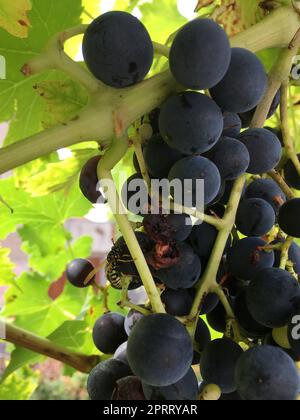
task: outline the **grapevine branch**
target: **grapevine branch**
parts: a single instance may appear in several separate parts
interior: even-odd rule
[[[6,341],[40,354],[54,359],[66,364],[83,373],[89,373],[95,365],[101,361],[101,356],[88,356],[69,350],[62,346],[55,344],[49,340],[37,336],[29,332],[12,325],[9,323],[5,323]]]

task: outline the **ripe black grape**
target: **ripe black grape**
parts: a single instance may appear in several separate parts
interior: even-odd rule
[[[162,293],[161,298],[164,305],[167,313],[174,316],[184,316],[188,315],[192,307],[193,303],[193,299],[190,293],[186,289],[180,290],[174,290],[166,288],[164,292]]]
[[[236,179],[247,171],[250,163],[250,158],[248,150],[244,144],[237,140],[232,138],[227,137],[223,137],[211,151],[210,158],[215,164],[219,170],[222,180],[228,181]]]
[[[268,268],[259,272],[251,282],[247,291],[247,302],[250,313],[256,321],[265,326],[271,328],[278,328],[286,326],[295,308],[295,302],[300,296],[300,289],[299,285],[293,276],[286,271],[276,268]]]
[[[87,282],[88,277],[90,276],[94,269],[92,263],[87,260],[83,259],[75,259],[67,266],[66,275],[69,282],[74,286],[78,288],[84,288],[89,286],[95,281],[95,275]]]
[[[81,172],[80,177],[79,183],[81,191],[86,198],[93,204],[96,204],[102,196],[101,192],[99,190],[98,186],[99,181],[97,173],[97,169],[101,158],[100,156],[96,156],[91,159],[86,163]]]
[[[270,179],[257,179],[252,182],[246,189],[245,198],[249,199],[254,198],[259,198],[264,200],[268,202],[273,208],[277,214],[282,204],[286,201],[286,197],[276,182]]]
[[[193,349],[192,342],[188,333],[183,325],[172,316],[165,314],[154,314],[143,318],[137,323],[128,340],[127,353],[129,364],[135,375],[148,384],[159,387],[172,385],[177,382],[185,376],[191,366],[193,355]]]
[[[239,136],[242,126],[241,120],[238,114],[224,111],[223,115],[224,123],[224,127],[223,131],[222,136],[227,137],[235,138]]]
[[[119,346],[127,340],[127,335],[124,326],[125,317],[117,313],[112,313],[112,312],[104,315],[97,320],[94,326],[93,331],[93,340],[95,345],[99,350],[105,354],[113,354],[117,350]]]
[[[181,289],[188,289],[192,287],[199,281],[202,271],[201,262],[199,258],[188,244],[184,243],[178,243],[177,246],[177,251],[178,253],[174,262],[174,264],[167,268],[163,268],[158,270],[154,272],[155,277],[165,284],[168,288],[176,290]]]
[[[193,227],[192,232],[190,236],[190,242],[193,248],[197,255],[201,258],[208,259],[210,256],[216,241],[218,234],[218,230],[214,227],[204,222],[202,224],[197,224]],[[231,238],[229,238],[225,249],[225,253],[230,248],[231,244]]]
[[[190,22],[184,26],[175,37],[170,53],[170,68],[173,75],[177,82],[189,89],[201,90],[208,89],[216,85],[223,78],[229,67],[231,56],[231,50],[228,38],[223,29],[213,21],[209,19],[200,19]]]
[[[288,185],[297,190],[300,190],[300,176],[293,163],[292,160],[289,160],[286,164],[284,170],[285,181],[289,184]],[[300,162],[300,154],[298,154],[298,159]]]
[[[159,134],[151,138],[144,148],[143,151],[145,161],[148,172],[151,174],[152,178],[159,179],[167,178],[170,171],[174,164],[179,160],[183,158],[183,155],[179,152],[169,147]]]
[[[247,147],[250,157],[250,164],[248,168],[247,172],[251,174],[260,174],[265,173],[270,171],[276,167],[280,161],[282,153],[281,145],[279,140],[274,134],[267,130],[257,128],[259,129],[250,129],[244,132],[239,136],[239,140]]]
[[[186,240],[189,236],[192,230],[192,220],[188,215],[182,214],[156,215],[149,214],[148,216],[145,216],[143,223],[145,231],[149,237],[157,243],[162,244],[167,244],[173,242],[182,242]]]
[[[196,400],[198,395],[198,381],[196,376],[192,368],[190,368],[187,373],[184,377],[174,384],[167,386],[161,387],[157,387],[153,386],[143,383],[143,389],[145,396],[147,400],[168,401],[184,400],[187,401],[192,400]]]
[[[231,274],[244,280],[251,280],[261,269],[272,267],[275,259],[273,251],[261,249],[267,245],[265,241],[257,237],[251,237],[249,238],[245,238],[237,242],[229,251],[227,256],[228,268]]]
[[[131,375],[132,373],[128,365],[119,360],[114,359],[110,359],[99,364],[92,370],[88,378],[87,387],[88,393],[91,399],[96,401],[109,400],[111,399],[117,381],[120,379]]]
[[[272,331],[269,328],[262,325],[257,322],[253,317],[250,312],[248,308],[247,301],[247,288],[243,288],[237,296],[235,303],[235,312],[236,318],[243,333],[246,337],[255,339],[256,338],[262,338]]]
[[[122,88],[136,84],[144,79],[151,67],[154,54],[153,45],[150,37],[144,25],[136,18],[128,13],[117,11],[113,11],[102,15],[93,21],[89,26],[84,36],[83,43],[83,55],[86,64],[95,77],[107,85],[118,88]]]
[[[266,234],[271,230],[274,225],[276,220],[276,216],[274,210],[271,205],[267,202],[261,199],[257,198],[250,199],[244,200],[240,203],[238,210],[236,220],[236,225],[238,229],[243,235],[248,236],[262,236]]]
[[[236,391],[236,386],[234,380],[234,374],[236,365],[243,352],[240,346],[228,339],[225,338],[212,341],[205,349],[201,356],[200,365],[201,374],[204,381],[209,384],[214,384],[220,387],[223,393],[227,394]]]
[[[262,400],[271,401],[296,400],[298,396],[300,384],[298,371],[292,359],[282,350],[278,348],[269,346],[262,346],[253,348],[244,353],[237,363],[235,374],[235,380],[238,392],[241,396],[243,400]]]
[[[296,198],[286,202],[280,209],[279,214],[278,222],[281,229],[288,235],[296,238],[300,238],[300,225],[299,221],[300,207],[300,199]]]
[[[200,93],[194,92],[186,92],[169,98],[162,108],[159,120],[160,133],[169,146],[177,150],[184,155],[201,154],[211,149],[218,142],[223,130],[223,119],[222,112],[212,99]]]
[[[213,311],[217,306],[219,302],[219,298],[217,294],[213,293],[208,293],[204,298],[201,304],[200,313],[200,315],[206,315]]]
[[[242,113],[248,111],[257,106],[265,92],[267,85],[267,76],[263,66],[259,59],[251,52],[245,49],[239,48],[233,48],[230,66],[224,78],[214,87],[210,91],[213,98],[222,109],[234,113]]]
[[[197,203],[197,180],[204,180],[204,204],[209,205],[217,195],[221,186],[221,177],[218,168],[209,160],[200,156],[194,156],[185,158],[176,163],[171,170],[169,176],[169,181],[180,180],[182,184],[184,196],[188,201],[191,200],[194,207]],[[191,185],[185,185],[184,180],[191,180]],[[182,196],[177,198],[181,200]]]

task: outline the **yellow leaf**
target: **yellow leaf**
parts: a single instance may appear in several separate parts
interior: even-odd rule
[[[13,35],[20,38],[27,38],[29,29],[31,25],[29,20],[28,13],[32,8],[31,1],[29,0],[0,0],[0,27],[4,28],[8,32]]]

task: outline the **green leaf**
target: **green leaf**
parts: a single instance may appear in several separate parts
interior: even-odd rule
[[[81,217],[87,214],[91,207],[90,203],[84,199],[77,184],[74,184],[68,192],[61,192],[43,197],[33,198],[22,189],[15,187],[12,178],[0,180],[0,187],[1,195],[14,211],[13,214],[4,206],[0,206],[0,239],[4,239],[7,235],[15,230],[17,226],[21,225],[32,224],[33,229],[52,229],[63,223],[70,218],[75,217]]]
[[[149,32],[153,41],[165,43],[170,34],[174,32],[186,23],[187,19],[182,16],[179,12],[177,6],[177,2],[173,0],[154,0],[150,3],[145,3],[139,7],[139,8],[142,13],[142,20]]]
[[[44,357],[38,354],[20,347],[16,347],[11,354],[11,355],[9,363],[1,377],[1,381],[3,381],[15,372],[25,366],[27,366],[30,364],[35,364],[41,362],[44,358]],[[2,384],[1,382],[0,386],[0,390],[1,390]]]
[[[9,256],[9,255],[11,251],[12,250],[4,248],[0,248],[0,285],[8,285],[14,283],[15,274],[14,273],[14,264],[10,261]]]
[[[87,323],[84,321],[66,321],[56,330],[47,338],[54,343],[79,352],[81,351],[81,348],[85,342],[87,335],[91,335],[91,330],[89,330]]]
[[[38,381],[35,375],[28,376],[19,371],[14,374],[10,376],[1,384],[0,389],[0,400],[28,400],[36,389],[38,385]]]
[[[42,277],[36,274],[30,273],[24,273],[18,280],[18,285],[21,290],[10,288],[5,294],[6,303],[5,307],[1,314],[4,317],[16,317],[15,324],[20,327],[44,337],[46,337],[67,320],[75,320],[81,311],[88,292],[87,289],[77,289],[67,283],[63,293],[59,298],[53,301],[48,295],[48,291],[50,284]]]
[[[32,9],[29,15],[32,25],[30,29],[28,39],[23,39],[15,38],[4,30],[0,28],[0,36],[1,42],[0,53],[6,60],[6,67],[7,80],[0,80],[0,121],[11,121],[8,136],[6,140],[6,144],[14,142],[31,135],[41,130],[41,122],[43,118],[44,110],[44,105],[32,87],[38,83],[45,80],[57,80],[60,73],[51,71],[44,74],[26,78],[21,74],[20,70],[26,62],[43,50],[50,37],[56,33],[66,28],[74,26],[80,23],[80,18],[82,11],[81,0],[66,0],[62,1],[50,0],[48,1],[32,0]]]

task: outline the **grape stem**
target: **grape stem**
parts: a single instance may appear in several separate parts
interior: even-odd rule
[[[285,242],[282,247],[281,252],[280,268],[284,270],[285,270],[288,262],[289,256],[289,251],[294,239],[293,237],[287,237],[287,238]]]
[[[285,181],[280,174],[280,173],[275,170],[273,170],[268,173],[268,174],[279,186],[281,189],[285,194],[288,199],[292,199],[296,197],[295,196],[293,192],[289,186],[287,185]]]
[[[87,356],[83,354],[75,352],[54,343],[49,340],[37,336],[25,330],[19,328],[9,323],[5,323],[4,325],[6,336],[4,340],[13,344],[24,348],[59,361],[70,366],[79,371],[85,373],[89,373],[95,365],[99,363],[103,358],[99,356]]]

